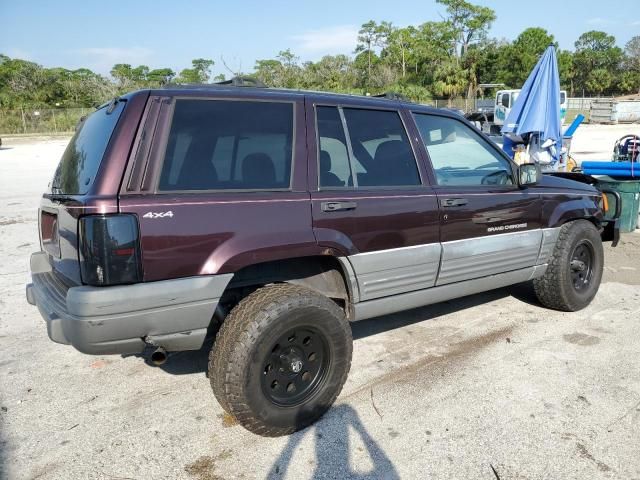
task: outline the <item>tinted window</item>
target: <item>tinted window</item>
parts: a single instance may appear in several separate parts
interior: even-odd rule
[[[417,185],[421,184],[417,165],[408,138],[398,112],[344,108],[344,114],[354,156],[353,165],[359,187],[374,186],[404,186]]]
[[[511,165],[502,155],[493,148],[471,128],[463,123],[452,118],[421,114],[414,114],[418,128],[426,147],[439,185],[484,185],[513,184]]]
[[[114,129],[126,103],[120,100],[114,107],[104,107],[89,115],[80,125],[67,147],[56,170],[52,183],[52,193],[65,194],[83,194],[87,193],[95,177]]]
[[[316,111],[317,125],[319,140],[319,182],[320,186],[325,188],[351,186],[353,185],[350,165],[345,134],[337,107],[317,107]]]
[[[182,99],[176,101],[172,123],[159,185],[159,190],[275,189],[290,188],[293,135],[293,107],[291,103],[203,100]]]

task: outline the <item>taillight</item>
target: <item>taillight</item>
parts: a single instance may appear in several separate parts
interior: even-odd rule
[[[135,215],[123,214],[114,215],[93,215],[82,217],[79,222],[79,254],[82,282],[89,285],[102,286],[142,282],[142,273],[138,223]]]

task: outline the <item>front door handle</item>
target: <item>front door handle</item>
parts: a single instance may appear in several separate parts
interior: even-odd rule
[[[330,201],[326,202],[321,202],[321,210],[325,212],[331,212],[340,211],[353,210],[357,207],[357,203],[353,201],[346,202],[334,201]]]
[[[467,199],[463,198],[445,198],[447,199],[443,199],[441,203],[442,207],[458,207],[462,206],[467,205],[468,201]]]

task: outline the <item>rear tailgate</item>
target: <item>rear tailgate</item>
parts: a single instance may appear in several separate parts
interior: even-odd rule
[[[48,254],[53,270],[63,275],[69,284],[81,284],[78,254],[78,218],[82,215],[97,213],[117,213],[117,185],[111,195],[97,195],[96,191],[100,186],[97,180],[103,161],[114,138],[114,133],[127,104],[122,98],[100,108],[81,121],[66,149],[55,172],[49,191],[43,195],[39,212],[39,226],[41,249]]]

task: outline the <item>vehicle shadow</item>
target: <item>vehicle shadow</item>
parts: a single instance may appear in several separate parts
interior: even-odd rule
[[[352,323],[351,327],[354,340],[358,340],[377,334],[411,325],[415,323],[432,320],[441,316],[454,313],[511,296],[525,303],[536,306],[540,305],[536,298],[531,286],[527,284],[520,284],[490,291],[401,312]],[[196,351],[170,352],[168,361],[158,367],[167,373],[175,375],[206,373],[208,362],[208,356],[214,341],[211,339],[206,341],[202,348]],[[152,348],[134,356],[142,357],[148,365],[154,366],[149,359]]]
[[[524,283],[516,284],[506,287],[505,288],[509,295],[526,304],[538,307],[542,307],[541,303],[540,303],[535,294],[533,286],[531,282],[526,282]]]
[[[295,463],[294,455],[301,441],[309,434],[313,434],[315,442],[315,467],[309,479],[359,479],[370,478],[391,480],[400,478],[392,462],[371,435],[367,431],[355,409],[348,405],[342,404],[332,408],[321,420],[312,426],[289,436],[287,443],[267,474],[268,479],[286,478],[288,468]],[[358,435],[369,457],[372,468],[366,472],[357,472],[352,469],[353,456],[350,452],[349,434],[351,429]],[[305,464],[305,470],[310,465]]]
[[[507,297],[511,294],[506,288],[494,290],[418,308],[352,323],[352,332],[354,340],[365,338],[369,336],[407,326],[420,322],[433,320],[438,317],[454,313],[481,305]]]
[[[145,364],[151,367],[158,368],[169,374],[173,375],[206,374],[208,369],[208,359],[209,353],[214,343],[214,339],[207,339],[199,350],[174,352],[167,352],[167,361],[161,365],[154,365],[151,360],[151,355],[155,348],[153,347],[147,347],[143,352],[129,355],[122,355],[123,358],[130,357],[137,357],[144,361]]]

